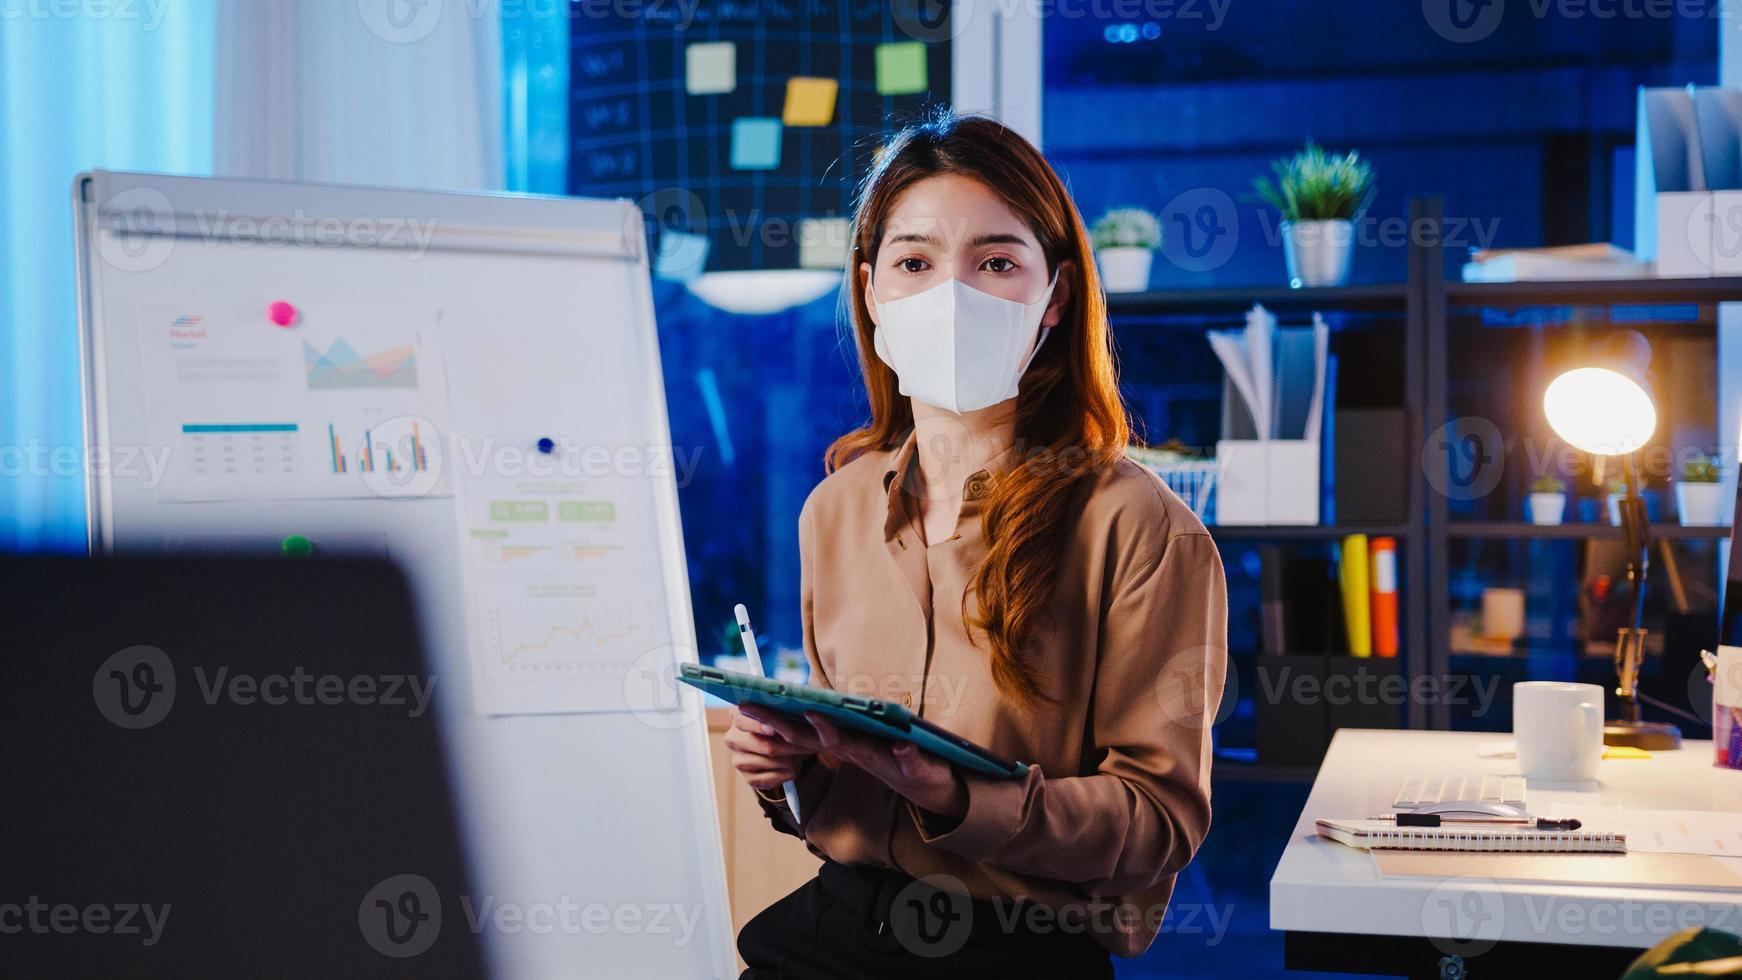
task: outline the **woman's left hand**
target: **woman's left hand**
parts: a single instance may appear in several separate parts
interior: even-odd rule
[[[744,714],[773,728],[787,741],[829,754],[860,768],[924,811],[949,819],[958,819],[966,814],[968,801],[966,785],[952,764],[907,742],[884,740],[860,733],[841,729],[824,716],[815,712],[805,712],[808,728],[776,713],[745,707]]]
[[[921,809],[945,818],[958,819],[966,814],[968,805],[967,786],[951,763],[904,741],[891,741],[841,729],[824,716],[808,711],[804,716],[815,731],[820,749],[861,768]]]

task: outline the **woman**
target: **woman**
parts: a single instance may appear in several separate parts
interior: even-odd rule
[[[943,116],[897,134],[862,190],[855,220],[851,310],[872,419],[830,446],[827,477],[809,496],[800,517],[804,641],[816,684],[899,703],[1002,756],[1031,763],[1025,778],[1000,780],[961,770],[912,746],[842,731],[814,713],[804,722],[749,708],[738,714],[726,744],[776,827],[799,836],[825,861],[818,877],[747,923],[738,940],[749,978],[1112,976],[1108,953],[1140,955],[1158,933],[1176,873],[1188,863],[1209,826],[1210,726],[1223,687],[1226,634],[1226,593],[1217,549],[1194,514],[1152,474],[1124,459],[1129,424],[1118,395],[1106,311],[1083,223],[1062,183],[1033,145],[988,118]],[[792,816],[781,789],[797,780],[801,821]]]

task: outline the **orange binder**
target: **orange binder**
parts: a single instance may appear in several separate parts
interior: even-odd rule
[[[1396,657],[1399,647],[1396,539],[1388,537],[1378,537],[1371,540],[1369,551],[1372,565],[1370,610],[1373,652],[1380,657]]]

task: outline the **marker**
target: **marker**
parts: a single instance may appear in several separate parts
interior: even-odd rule
[[[536,444],[538,451],[543,454],[549,455],[554,451],[555,443],[550,437],[541,437]]]
[[[752,671],[756,677],[766,677],[759,650],[749,619],[745,604],[738,604],[733,608],[740,633],[740,637],[745,653],[751,664]],[[786,780],[783,785],[787,804],[796,821],[801,821],[799,796],[795,780]]]
[[[281,300],[270,304],[267,310],[269,321],[280,327],[289,327],[294,324],[298,316],[298,310],[288,302]]]
[[[284,555],[296,557],[305,557],[313,554],[314,546],[310,539],[300,534],[292,534],[281,541],[281,551]]]

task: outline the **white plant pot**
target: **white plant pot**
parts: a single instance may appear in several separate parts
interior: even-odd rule
[[[1676,498],[1679,523],[1683,526],[1717,526],[1723,523],[1723,506],[1722,483],[1690,483],[1678,481],[1676,485]]]
[[[1120,246],[1098,249],[1095,254],[1104,290],[1110,293],[1142,292],[1148,288],[1153,251],[1145,248]]]
[[[1532,523],[1538,525],[1558,525],[1562,523],[1567,499],[1565,493],[1532,492],[1528,497],[1529,515]]]
[[[1354,226],[1352,220],[1338,220],[1282,221],[1281,228],[1289,283],[1294,288],[1346,285],[1350,271],[1354,246]]]

